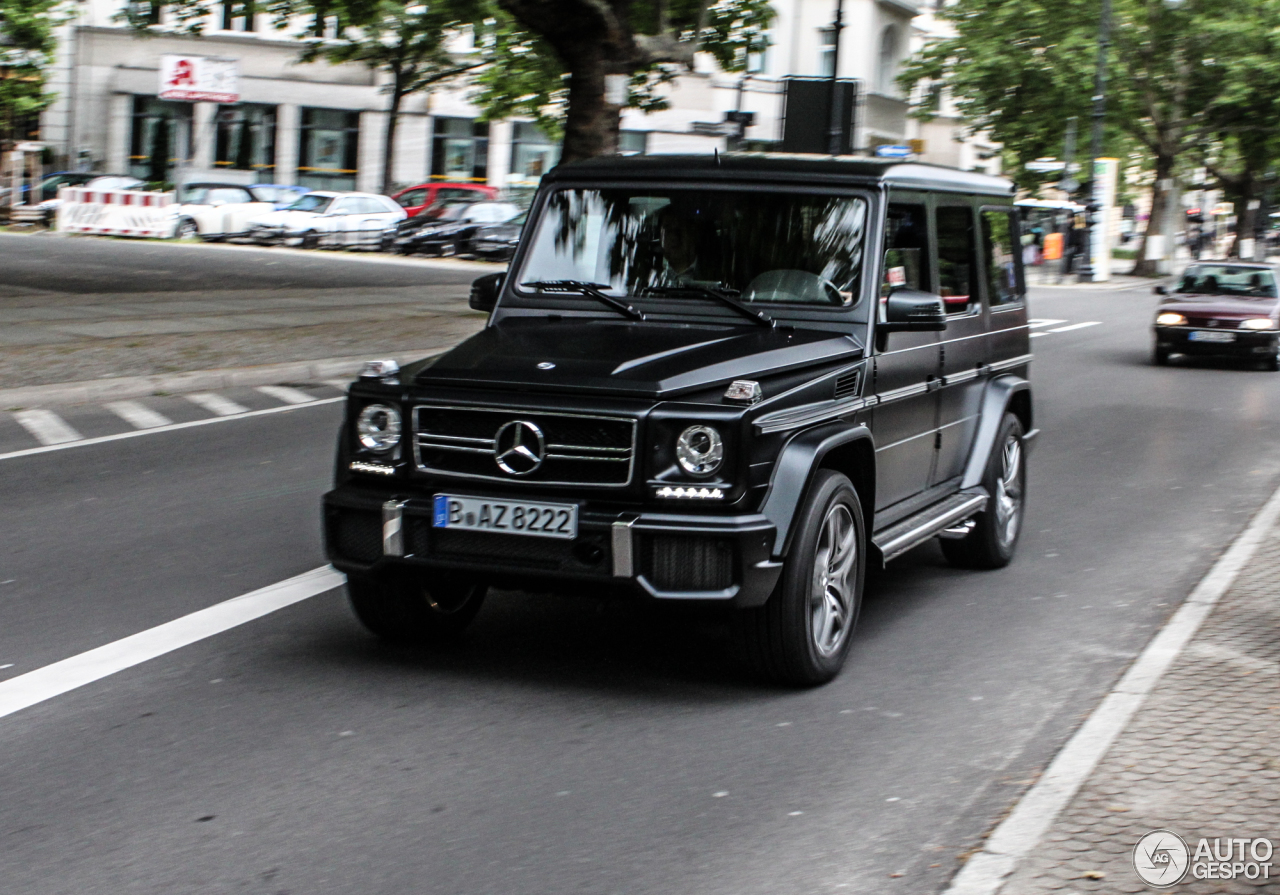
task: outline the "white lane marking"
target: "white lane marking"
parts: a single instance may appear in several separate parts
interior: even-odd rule
[[[333,589],[345,582],[345,576],[328,565],[206,608],[163,624],[10,679],[0,683],[0,719],[118,672],[264,616],[277,610]]]
[[[1028,321],[1029,327],[1033,329],[1065,323],[1068,321],[1064,319],[1051,319],[1033,318]]]
[[[297,389],[285,386],[260,386],[255,390],[288,404],[301,404],[313,402],[315,398],[307,393]]]
[[[172,421],[161,414],[135,401],[119,401],[106,403],[105,407],[138,429],[148,429],[171,425]]]
[[[1102,321],[1087,321],[1085,322],[1077,323],[1048,330],[1051,333],[1064,333],[1100,324]]]
[[[63,449],[103,443],[141,436],[254,417],[295,410],[305,406],[317,406],[345,401],[345,396],[315,400],[306,405],[287,405],[246,412],[235,416],[215,417],[173,424],[168,426],[144,430],[137,430],[33,448],[18,450],[0,454],[0,460],[13,459]]]
[[[324,384],[346,393],[352,384],[350,380],[324,380]]]
[[[21,425],[45,447],[84,440],[82,436],[53,411],[39,409],[14,412],[14,418]]]
[[[1033,332],[1029,334],[1032,338],[1044,336],[1048,334],[1044,332]]]
[[[212,393],[187,394],[186,399],[219,416],[228,416],[247,412],[248,408],[223,396]]]
[[[1146,647],[1114,688],[1055,757],[1049,767],[990,836],[982,851],[969,858],[943,895],[996,895],[1024,857],[1032,852],[1063,808],[1068,804],[1163,675],[1190,640],[1280,518],[1280,489],[1276,490],[1260,510]]]

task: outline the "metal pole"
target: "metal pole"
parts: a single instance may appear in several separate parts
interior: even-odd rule
[[[1093,250],[1092,232],[1100,209],[1101,187],[1095,172],[1095,160],[1102,154],[1103,132],[1106,105],[1107,63],[1111,22],[1111,0],[1101,0],[1101,12],[1099,28],[1097,63],[1095,75],[1095,91],[1093,99],[1092,129],[1090,151],[1086,170],[1091,193],[1088,209],[1083,249],[1084,255],[1079,272],[1079,282],[1092,282],[1094,277],[1092,260]]]
[[[840,155],[843,148],[843,133],[838,75],[840,51],[840,34],[844,26],[842,12],[843,0],[837,0],[835,15],[832,28],[833,36],[833,59],[830,86],[829,155]]]

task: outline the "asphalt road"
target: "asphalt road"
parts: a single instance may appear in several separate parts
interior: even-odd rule
[[[510,592],[492,595],[462,646],[439,653],[387,648],[363,634],[334,590],[0,720],[0,878],[5,895],[60,893],[661,893],[809,895],[826,891],[936,893],[1042,768],[1280,480],[1280,375],[1224,366],[1150,367],[1147,324],[1155,300],[1146,290],[1099,293],[1042,289],[1033,294],[1033,315],[1062,322],[1038,327],[1033,373],[1041,438],[1031,459],[1028,522],[1015,563],[1000,572],[953,571],[930,544],[894,562],[868,595],[848,667],[833,684],[806,693],[764,689],[742,680],[721,631],[700,616]],[[0,681],[321,565],[318,500],[328,476],[339,405],[329,404],[0,461]]]

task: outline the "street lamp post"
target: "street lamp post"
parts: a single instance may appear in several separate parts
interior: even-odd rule
[[[832,53],[832,67],[830,79],[829,155],[841,155],[843,133],[839,91],[838,72],[840,49],[840,34],[843,28],[843,0],[837,0],[834,20],[832,27],[833,42]]]
[[[1095,172],[1096,159],[1101,155],[1106,104],[1107,64],[1111,23],[1111,0],[1101,0],[1101,14],[1099,27],[1097,61],[1095,75],[1095,89],[1093,99],[1092,128],[1089,155],[1086,169],[1090,191],[1083,245],[1083,255],[1079,272],[1079,282],[1092,282],[1094,277],[1093,260],[1093,231],[1101,206],[1101,186]]]

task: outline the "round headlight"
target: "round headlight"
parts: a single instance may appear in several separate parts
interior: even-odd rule
[[[1187,320],[1182,314],[1171,312],[1163,312],[1158,315],[1156,319],[1157,325],[1178,326],[1187,324]]]
[[[372,404],[365,407],[360,413],[356,422],[356,431],[360,444],[368,449],[379,452],[389,451],[399,443],[401,431],[401,414],[393,407],[381,404]]]
[[[714,472],[720,465],[723,459],[723,441],[717,430],[705,425],[695,425],[687,428],[680,434],[676,446],[676,456],[680,467],[688,473],[696,475],[705,475]]]

